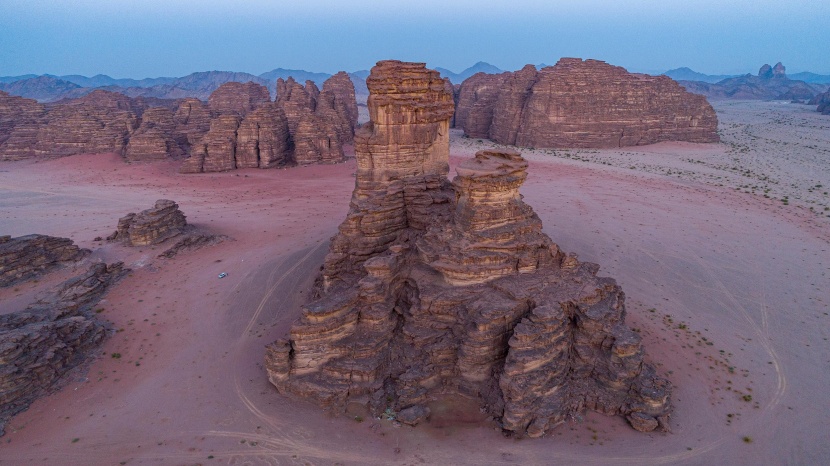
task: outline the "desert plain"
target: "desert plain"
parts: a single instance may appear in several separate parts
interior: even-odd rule
[[[272,170],[245,169],[224,173],[181,175],[176,161],[126,164],[116,154],[86,154],[51,160],[0,163],[0,232],[14,236],[36,233],[67,237],[94,253],[74,269],[65,269],[0,291],[0,313],[22,309],[40,293],[96,261],[123,261],[133,271],[108,293],[97,309],[116,329],[95,361],[73,374],[70,384],[11,419],[0,442],[0,464],[572,464],[823,464],[830,456],[826,425],[830,410],[825,388],[830,384],[830,287],[830,119],[807,106],[780,102],[715,102],[721,144],[666,143],[618,149],[520,150],[530,165],[522,194],[544,222],[544,231],[565,251],[601,265],[600,275],[615,277],[627,295],[627,324],[641,333],[648,358],[674,385],[671,433],[634,432],[621,418],[592,413],[574,417],[541,439],[509,439],[472,404],[459,399],[433,404],[431,422],[412,428],[360,413],[332,414],[304,401],[281,396],[267,380],[262,365],[265,344],[286,335],[311,289],[331,238],[348,210],[356,162]],[[158,256],[166,245],[132,248],[96,240],[113,232],[120,216],[147,208],[160,198],[176,200],[192,225],[229,239],[167,260]],[[452,131],[450,169],[480,149],[496,145]]]

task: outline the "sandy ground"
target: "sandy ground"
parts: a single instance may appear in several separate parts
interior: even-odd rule
[[[427,426],[397,428],[385,421],[332,416],[305,402],[282,397],[267,383],[261,363],[265,344],[286,333],[327,251],[327,241],[347,212],[355,164],[182,176],[173,163],[126,165],[112,154],[87,155],[40,163],[20,162],[0,164],[0,232],[15,236],[35,232],[69,237],[95,252],[89,260],[124,260],[134,271],[106,296],[101,314],[119,330],[105,343],[102,356],[60,392],[40,401],[12,420],[0,442],[0,464],[537,464],[825,464],[830,458],[825,426],[830,410],[826,389],[830,381],[830,350],[828,346],[830,248],[827,217],[815,210],[829,201],[814,185],[830,186],[827,123],[807,113],[808,107],[758,102],[717,104],[725,144],[665,144],[615,151],[523,151],[532,164],[522,193],[543,220],[546,232],[565,250],[602,265],[601,274],[615,277],[627,293],[628,324],[642,333],[648,357],[675,384],[672,434],[641,434],[628,427],[623,419],[593,414],[576,417],[543,439],[509,440],[461,406],[446,406]],[[158,198],[176,199],[191,223],[233,239],[170,259],[156,257],[166,246],[132,249],[92,240],[112,232],[120,215],[150,207]],[[72,274],[64,269],[35,282],[0,290],[0,313],[18,309],[44,288]],[[454,136],[451,149],[453,164],[492,144]],[[734,188],[747,184],[745,170],[768,178],[770,191]]]

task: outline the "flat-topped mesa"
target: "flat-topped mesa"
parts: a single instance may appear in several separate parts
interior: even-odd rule
[[[459,96],[457,125],[470,137],[488,137],[497,143],[537,148],[582,147],[618,147],[650,144],[664,141],[717,142],[717,116],[705,98],[688,92],[676,82],[665,76],[656,77],[630,73],[623,68],[610,65],[602,61],[563,57],[554,67],[546,67],[538,72],[531,64],[516,72],[471,78],[463,83]],[[497,98],[492,95],[495,82],[499,88]]]
[[[153,208],[147,209],[139,213],[130,213],[120,219],[116,231],[106,239],[120,241],[129,246],[144,246],[157,244],[183,233],[187,225],[186,218],[174,201],[161,199],[156,202]]]
[[[449,125],[454,109],[452,94],[437,71],[428,70],[423,63],[406,63],[398,61],[381,61],[372,69],[366,83],[370,91],[368,105],[371,121],[360,128],[355,135],[355,153],[357,161],[356,187],[352,197],[349,214],[332,241],[331,251],[326,259],[323,274],[324,287],[328,288],[337,277],[365,273],[361,265],[366,259],[381,252],[407,228],[425,228],[429,215],[445,215],[446,209],[432,209],[433,204],[447,206],[452,195],[447,180],[449,149]]]
[[[457,195],[453,224],[447,224],[444,228],[431,229],[418,243],[418,250],[423,261],[440,272],[448,283],[459,286],[486,282],[500,277],[517,273],[534,273],[539,267],[561,262],[563,256],[556,245],[542,232],[542,222],[529,206],[522,201],[519,188],[526,178],[527,163],[517,151],[479,151],[473,159],[464,162],[456,168],[458,175],[453,182]]]
[[[413,424],[429,417],[428,402],[451,393],[473,397],[508,433],[538,437],[569,417],[587,409],[625,416],[636,430],[668,429],[671,383],[655,375],[654,368],[646,363],[638,334],[625,326],[624,295],[613,279],[597,277],[598,264],[580,263],[574,255],[566,255],[541,231],[542,223],[518,192],[526,176],[527,162],[514,151],[483,151],[459,166],[453,189],[446,180],[447,130],[452,94],[436,74],[422,65],[389,61],[378,63],[368,81],[371,123],[357,132],[356,145],[359,169],[349,212],[331,246],[322,271],[320,298],[306,305],[288,337],[267,346],[265,364],[269,380],[282,393],[303,396],[331,409],[344,410],[351,403],[366,405],[374,415],[391,411],[400,413],[402,422]]]

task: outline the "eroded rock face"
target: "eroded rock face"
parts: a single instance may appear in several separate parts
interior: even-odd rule
[[[343,143],[348,143],[352,142],[358,118],[358,110],[356,102],[354,85],[346,72],[340,71],[324,82],[322,90],[317,99],[317,112],[322,114],[323,110],[329,116],[321,115],[335,125],[338,136]]]
[[[270,101],[270,95],[268,89],[263,85],[252,82],[228,82],[223,84],[212,93],[209,98],[209,107],[216,115],[235,115],[243,117],[261,105]]]
[[[10,95],[0,90],[0,160],[16,160],[25,158],[32,155],[37,141],[37,135],[38,129],[46,112],[45,107],[34,100]]]
[[[81,249],[70,239],[37,234],[33,234],[14,238],[7,236],[0,236],[0,287],[9,285],[38,276],[63,265],[80,260],[92,252],[87,249]]]
[[[34,400],[57,390],[63,382],[62,378],[72,369],[80,365],[96,351],[107,335],[108,326],[96,318],[92,308],[109,288],[128,271],[121,262],[109,265],[96,263],[85,273],[66,281],[47,296],[21,311],[0,315],[0,360],[3,364],[0,373],[0,436],[6,422],[14,415],[28,408]]]
[[[211,120],[210,129],[199,142],[194,145],[191,150],[191,155],[180,167],[180,173],[218,172],[231,170],[237,168],[236,163],[237,133],[241,120],[240,116],[228,114],[219,116]]]
[[[131,132],[137,128],[138,124],[137,108],[131,99],[121,94],[107,91],[97,90],[83,97],[55,105],[47,114],[48,123],[39,129],[36,153],[60,156],[87,153],[96,153],[113,152],[123,155]]]
[[[815,102],[810,102],[817,105],[817,111],[821,113],[826,115],[830,114],[830,91],[829,91],[819,95],[814,98]]]
[[[338,163],[344,160],[343,148],[335,125],[324,118],[315,113],[306,113],[299,122],[294,137],[294,160],[297,164],[302,165],[325,163]]]
[[[334,239],[322,271],[319,299],[305,306],[288,339],[278,340],[266,349],[266,367],[270,381],[283,393],[305,396],[324,406],[341,410],[350,402],[365,404],[376,414],[391,408],[416,423],[426,418],[425,402],[451,392],[475,398],[510,433],[538,437],[570,415],[587,409],[626,416],[637,430],[668,429],[671,385],[644,362],[639,336],[624,325],[624,295],[613,279],[597,277],[598,265],[579,262],[575,256],[564,254],[543,232],[540,220],[517,191],[526,177],[527,162],[516,152],[483,151],[461,165],[451,186],[447,179],[448,127],[452,112],[452,96],[437,73],[419,64],[390,61],[377,63],[368,80],[371,122],[356,133],[357,179],[349,213]]]
[[[537,148],[576,147],[617,147],[650,144],[663,141],[718,142],[716,114],[704,97],[687,92],[672,79],[662,76],[656,77],[628,73],[624,68],[612,66],[600,61],[563,58],[554,66],[537,71],[531,64],[516,72],[485,76],[476,75],[461,85],[456,123],[470,137],[488,137],[497,143]]]
[[[120,219],[116,231],[106,239],[111,241],[118,240],[130,246],[143,246],[157,244],[182,233],[187,225],[186,218],[174,201],[161,199],[157,201],[153,208],[145,210],[139,213],[130,213]]]
[[[242,122],[237,131],[236,164],[237,168],[270,168],[290,164],[292,160],[287,120],[282,109],[274,103],[270,102],[261,106],[249,114]]]
[[[174,114],[170,109],[163,107],[152,107],[143,112],[140,126],[130,137],[126,148],[125,159],[132,162],[141,161],[163,160],[169,157],[179,157],[183,155],[188,144],[187,135],[176,132],[176,124],[174,120]]]
[[[185,135],[188,143],[191,146],[195,145],[209,130],[212,116],[209,108],[200,100],[193,98],[188,98],[181,101],[175,113],[174,118],[176,125],[175,132]]]

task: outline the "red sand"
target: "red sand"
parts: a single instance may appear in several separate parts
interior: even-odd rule
[[[125,165],[114,154],[76,156],[42,163],[20,162],[0,165],[0,232],[15,236],[34,232],[68,237],[95,251],[90,260],[124,260],[134,271],[106,296],[102,315],[121,330],[104,344],[104,355],[91,365],[85,377],[12,419],[0,441],[0,464],[331,464],[415,464],[551,464],[556,462],[598,464],[822,464],[830,459],[825,423],[830,412],[826,389],[830,382],[828,334],[830,246],[817,226],[775,202],[733,190],[629,170],[533,156],[523,194],[545,223],[545,229],[561,248],[602,266],[601,274],[615,277],[628,295],[628,324],[643,333],[648,358],[675,383],[672,434],[641,434],[628,427],[623,419],[593,414],[571,420],[543,439],[518,441],[505,438],[491,426],[465,423],[473,414],[434,425],[394,428],[388,421],[334,417],[305,402],[281,397],[267,381],[261,364],[265,344],[287,333],[327,251],[327,241],[347,212],[355,164],[184,176],[175,173],[175,164]],[[150,207],[160,197],[177,201],[191,223],[234,239],[169,259],[156,258],[165,246],[133,249],[92,241],[113,231],[120,215]],[[0,291],[0,313],[19,309],[39,290],[66,277],[63,270],[34,283]],[[475,149],[453,146],[454,163]],[[684,145],[678,151],[708,150],[706,146]]]

